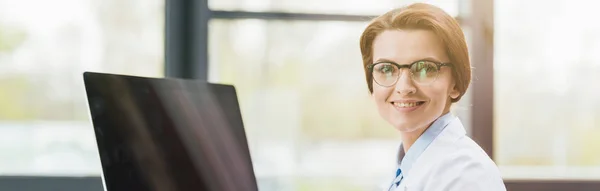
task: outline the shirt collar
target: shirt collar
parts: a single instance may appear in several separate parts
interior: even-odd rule
[[[402,144],[400,145],[398,157],[398,163],[403,175],[407,176],[414,163],[417,159],[425,150],[429,145],[444,129],[455,117],[449,112],[449,113],[443,115],[436,120],[415,142],[409,149],[405,154]]]

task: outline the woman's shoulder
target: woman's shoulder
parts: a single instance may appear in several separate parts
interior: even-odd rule
[[[478,190],[498,190],[502,191],[505,190],[504,184],[498,168],[495,163],[479,145],[464,133],[460,124],[452,124],[436,138],[418,160],[414,169],[420,169],[411,173],[411,177],[414,173],[413,185],[428,190],[459,190],[463,191]]]
[[[441,189],[444,190],[479,190],[483,189],[492,190],[505,190],[501,174],[496,164],[486,153],[481,147],[468,137],[464,136],[448,146],[449,151],[444,155],[439,156],[435,161],[431,163],[430,175],[429,180],[434,182],[442,180],[448,180],[436,183],[439,186],[454,186],[454,189]],[[438,190],[434,188],[426,189],[427,190]]]
[[[497,169],[497,165],[495,163],[479,145],[470,138],[466,136],[456,141],[453,145],[453,152],[447,154],[446,156],[440,157],[440,163],[465,163],[465,165],[482,168],[490,168]]]
[[[453,120],[446,128],[431,144],[432,148],[431,148],[433,155],[437,155],[434,163],[454,162],[459,161],[466,163],[472,163],[473,165],[497,169],[496,165],[493,161],[481,147],[467,135],[460,120]]]
[[[489,156],[482,148],[482,147],[469,137],[468,136],[464,136],[459,139],[453,144],[455,148],[455,154],[457,155],[461,155],[465,157],[476,159],[481,159],[482,161],[486,161],[491,162],[492,160]],[[487,160],[482,160],[485,159]]]
[[[451,143],[445,145],[448,146],[444,149],[448,151],[443,155],[439,156],[436,161],[436,166],[453,166],[457,168],[461,168],[466,171],[475,171],[479,170],[488,172],[493,171],[498,171],[498,167],[495,163],[479,145],[468,136],[464,136]]]
[[[423,190],[459,190],[463,191],[478,190],[505,190],[504,184],[501,175],[497,166],[494,162],[480,146],[467,135],[462,124],[459,120],[453,120],[445,129],[430,145],[417,161],[411,173],[407,179],[411,179],[416,182],[412,185],[418,187],[423,186]]]

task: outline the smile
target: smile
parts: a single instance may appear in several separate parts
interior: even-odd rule
[[[419,102],[392,102],[393,105],[397,107],[404,108],[409,108],[419,106],[423,104],[425,102],[421,101],[417,101]]]
[[[415,110],[419,108],[426,102],[423,101],[413,101],[409,102],[391,102],[391,103],[397,111],[402,112],[410,112]]]

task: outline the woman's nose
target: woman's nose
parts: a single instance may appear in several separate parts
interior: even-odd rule
[[[412,76],[409,70],[404,70],[400,72],[399,78],[395,86],[395,88],[396,92],[402,95],[405,95],[412,94],[416,93],[416,89],[413,79],[412,81]]]

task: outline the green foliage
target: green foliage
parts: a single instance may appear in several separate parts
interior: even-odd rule
[[[26,40],[27,36],[27,34],[21,30],[17,28],[2,26],[0,26],[0,52],[9,52],[9,53],[13,51]]]
[[[6,77],[0,78],[0,87],[2,87],[0,90],[0,120],[21,120],[34,119],[36,115],[31,108],[26,107],[28,99],[26,95],[28,95],[28,87],[30,87],[27,80],[26,76],[15,76],[13,77]]]
[[[26,97],[28,89],[28,82],[26,76],[3,76],[0,79],[0,120],[19,120],[32,119],[35,115],[26,107],[23,106],[26,101]],[[17,28],[4,26],[0,26],[0,53],[9,53],[15,50],[20,45],[23,43],[27,36],[25,32]]]

